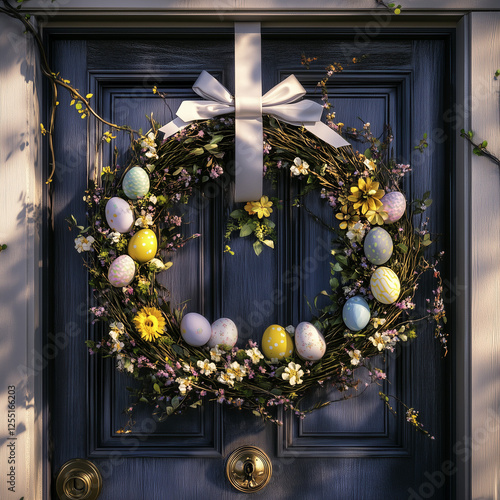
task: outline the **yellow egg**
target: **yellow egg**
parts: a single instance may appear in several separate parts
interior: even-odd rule
[[[399,278],[390,268],[384,267],[378,267],[373,274],[370,281],[371,292],[376,300],[384,304],[393,304],[399,297],[401,288]]]
[[[275,324],[268,327],[265,331],[262,338],[262,350],[266,358],[270,359],[276,359],[280,360],[292,356],[294,346],[291,338],[284,328]]]
[[[155,257],[157,250],[157,239],[155,233],[149,229],[142,229],[133,235],[129,242],[128,249],[128,254],[135,260],[141,263],[147,262],[151,260]]]

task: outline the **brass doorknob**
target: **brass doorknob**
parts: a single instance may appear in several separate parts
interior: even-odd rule
[[[226,464],[226,474],[233,487],[242,492],[249,493],[259,491],[267,485],[272,475],[272,465],[270,459],[263,451],[256,447],[250,446],[244,446],[234,450],[228,458]]]
[[[56,490],[59,500],[94,500],[99,497],[102,487],[102,478],[98,469],[92,462],[82,459],[72,459],[65,463],[59,471],[56,480]]]

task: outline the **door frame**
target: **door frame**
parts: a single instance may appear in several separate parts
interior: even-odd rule
[[[471,12],[467,0],[406,0],[407,14],[390,20],[392,26],[432,27],[438,25],[455,27],[456,36],[456,105],[449,115],[455,134],[455,175],[451,189],[455,196],[454,202],[457,224],[454,231],[455,259],[454,263],[455,277],[451,285],[456,310],[452,375],[455,382],[452,413],[455,417],[452,447],[455,468],[450,472],[449,463],[439,472],[452,474],[457,499],[494,497],[497,493],[495,464],[500,437],[499,415],[500,395],[495,383],[500,347],[494,338],[498,313],[485,314],[500,293],[499,279],[485,285],[479,278],[490,273],[495,258],[500,252],[500,243],[491,244],[487,236],[492,233],[491,222],[500,219],[500,202],[493,192],[500,179],[498,168],[484,159],[472,155],[470,147],[459,136],[460,128],[475,130],[477,137],[489,139],[492,151],[500,151],[500,138],[494,139],[500,125],[497,94],[491,76],[500,65],[500,56],[495,53],[492,41],[500,38],[500,8],[495,0],[484,0],[481,11]],[[13,155],[2,158],[4,177],[0,207],[7,221],[0,235],[10,248],[0,255],[0,263],[7,269],[16,265],[22,270],[13,282],[0,284],[0,316],[5,322],[5,342],[12,346],[11,356],[0,368],[0,378],[23,389],[17,412],[18,423],[25,429],[17,447],[20,460],[18,481],[19,491],[27,498],[48,498],[51,471],[48,462],[48,428],[49,422],[45,368],[48,361],[58,353],[44,351],[42,339],[47,319],[43,295],[46,272],[42,264],[47,243],[39,222],[47,208],[41,164],[42,152],[38,134],[40,119],[40,75],[36,66],[35,50],[30,41],[22,37],[22,30],[15,21],[0,18],[1,35],[16,41],[15,50],[0,60],[1,92],[8,111],[0,117],[0,137],[10,137],[13,127],[26,141]],[[150,22],[147,17],[154,14],[159,28],[158,12],[175,17],[176,26],[204,23],[208,27],[231,26],[233,19],[262,19],[270,25],[323,25],[381,27],[382,12],[377,11],[375,20],[369,16],[373,9],[372,0],[360,0],[356,10],[348,0],[333,0],[334,7],[327,8],[320,2],[313,2],[301,16],[301,23],[293,20],[299,8],[289,1],[275,0],[273,10],[238,8],[229,0],[209,12],[209,5],[192,11],[180,0],[160,9],[153,0],[141,5],[140,13],[125,0],[119,8],[109,0],[100,0],[100,8],[91,8],[85,0],[77,0],[68,5],[61,1],[57,7],[39,10],[44,26],[69,28],[95,26],[96,19],[110,27],[108,15],[113,17],[113,27],[130,26],[130,16],[134,14],[134,26]],[[0,411],[1,422],[6,422],[7,416],[3,406]],[[23,290],[22,297],[12,295],[12,290]],[[491,196],[484,195],[488,185],[492,191]],[[430,22],[428,12],[435,14]]]

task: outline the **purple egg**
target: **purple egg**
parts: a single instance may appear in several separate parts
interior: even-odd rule
[[[386,224],[391,224],[399,220],[403,215],[406,209],[406,200],[403,194],[397,191],[386,193],[386,195],[380,200],[383,204],[383,210],[387,212],[388,217],[385,221]]]

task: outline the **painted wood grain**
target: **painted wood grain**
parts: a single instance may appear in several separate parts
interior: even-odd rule
[[[471,358],[472,366],[471,379],[472,433],[470,442],[465,445],[472,455],[472,499],[497,499],[500,494],[500,477],[497,458],[500,453],[500,349],[499,334],[500,316],[498,308],[500,301],[500,282],[498,273],[500,256],[500,199],[498,192],[500,185],[500,174],[499,167],[486,159],[471,155],[471,286],[472,298],[471,337]],[[500,66],[500,14],[484,14],[474,13],[471,17],[470,61],[471,65],[470,104],[471,119],[470,124],[478,139],[487,139],[489,149],[498,153],[500,149],[500,106],[499,102],[500,82],[494,78],[494,73]]]

